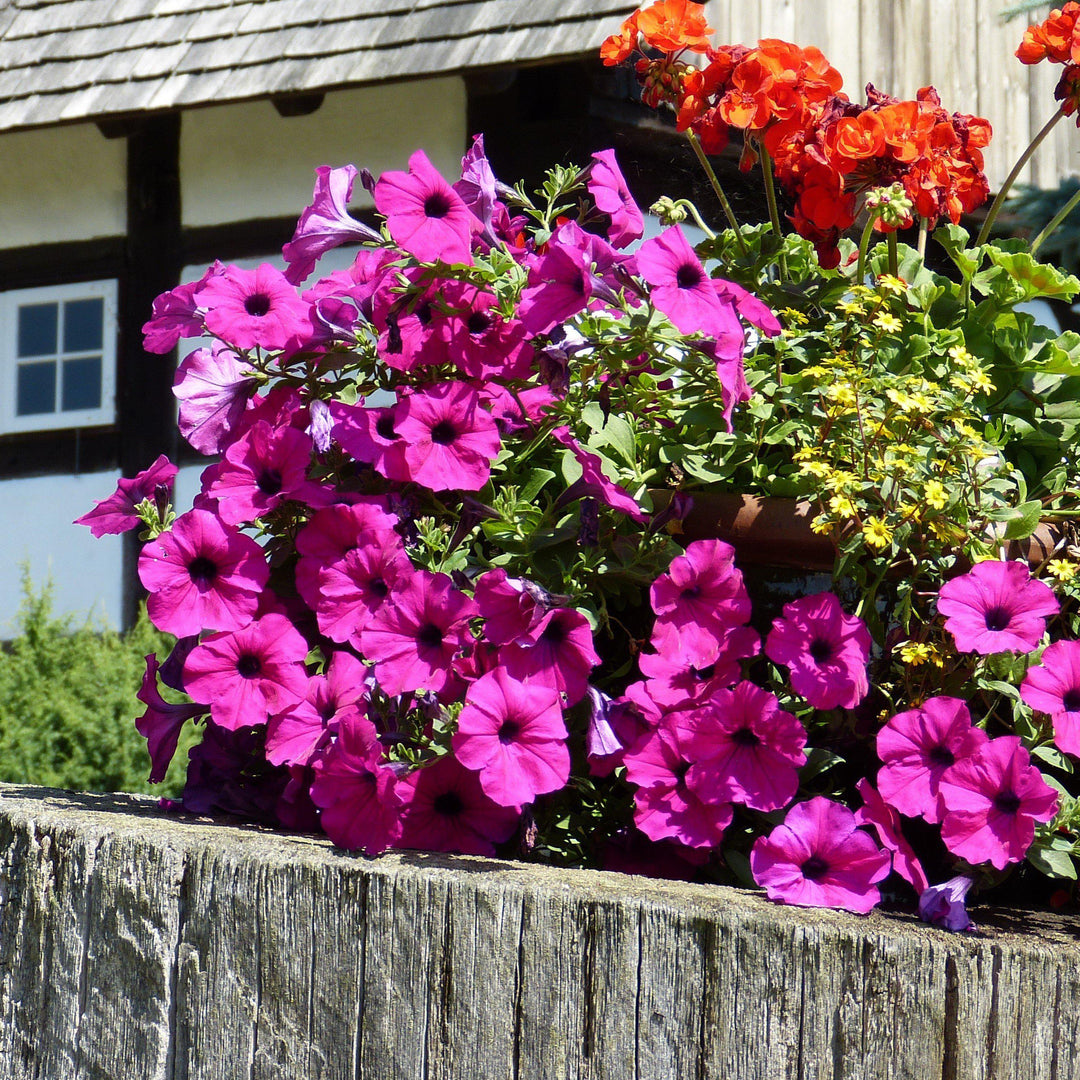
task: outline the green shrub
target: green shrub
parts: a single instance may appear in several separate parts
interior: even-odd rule
[[[135,698],[144,672],[144,656],[154,650],[163,658],[172,647],[173,639],[155,629],[142,610],[136,626],[122,634],[94,626],[91,620],[53,614],[53,585],[49,583],[38,591],[24,578],[24,598],[17,619],[17,636],[0,649],[0,781],[80,790],[147,792],[174,796],[180,791],[190,738],[185,738],[164,784],[151,787],[147,782],[150,766],[144,738],[137,732],[134,721],[146,708]]]

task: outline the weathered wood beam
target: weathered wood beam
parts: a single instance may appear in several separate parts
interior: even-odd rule
[[[908,1078],[912,1080],[1058,1080],[1080,1076],[1080,949],[1076,919],[977,911],[980,935],[950,935],[905,918],[776,907],[751,893],[593,872],[575,872],[490,860],[402,852],[375,859],[346,855],[319,838],[286,836],[163,813],[150,798],[74,794],[11,786],[0,788],[0,1079],[221,1080],[248,1077],[480,1080],[484,1078],[610,1080]]]

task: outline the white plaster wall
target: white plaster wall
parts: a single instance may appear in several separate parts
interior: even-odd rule
[[[0,135],[0,160],[5,166],[0,172],[0,247],[9,248],[27,245],[121,235],[126,231],[126,182],[125,139],[105,139],[93,123]]]
[[[96,624],[119,627],[122,601],[121,538],[113,535],[95,539],[87,527],[73,525],[73,521],[115,490],[117,476],[111,472],[68,476],[56,476],[9,480],[0,484],[0,639],[11,638],[15,627],[14,620],[22,599],[22,566],[28,566],[30,581],[38,589],[50,578],[55,584],[54,603],[56,612],[91,616]]]
[[[181,173],[183,220],[185,226],[202,226],[269,217],[298,215],[310,201],[316,167],[326,164],[339,166],[349,162],[378,174],[387,169],[406,169],[408,157],[420,147],[449,179],[457,179],[466,142],[466,94],[464,80],[457,76],[367,87],[328,93],[320,109],[307,116],[282,118],[268,101],[217,106],[184,112],[181,127]],[[370,198],[357,182],[353,206],[370,205]]]

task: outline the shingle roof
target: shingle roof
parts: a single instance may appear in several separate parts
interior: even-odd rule
[[[147,110],[159,110],[306,91],[577,55],[593,51],[637,5],[626,0],[0,0],[0,131]]]

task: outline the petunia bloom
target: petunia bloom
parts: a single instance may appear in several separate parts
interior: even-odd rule
[[[140,690],[136,694],[137,699],[147,706],[146,712],[135,721],[137,730],[147,739],[151,766],[149,781],[156,784],[163,781],[176,750],[181,729],[186,721],[206,714],[208,707],[198,704],[175,704],[167,702],[162,698],[157,686],[158,663],[156,654],[151,653],[145,657],[146,669]]]
[[[593,164],[590,169],[587,186],[599,210],[610,216],[611,222],[607,236],[614,247],[623,248],[641,238],[644,228],[643,216],[628,188],[626,181],[617,163],[614,150],[608,149],[592,153]]]
[[[1080,641],[1062,641],[1051,643],[1043,652],[1040,663],[1028,668],[1020,687],[1021,698],[1034,709],[1050,715],[1054,730],[1054,740],[1059,749],[1073,756],[1080,757]]]
[[[976,564],[969,572],[945,583],[939,591],[937,607],[946,618],[945,627],[954,637],[958,651],[986,655],[1001,652],[1027,653],[1037,647],[1045,631],[1045,619],[1059,612],[1059,604],[1052,591],[1045,583],[1031,578],[1028,566],[1023,562],[987,560]]]
[[[121,478],[114,493],[106,499],[96,501],[94,508],[78,518],[73,523],[88,526],[93,536],[98,537],[108,534],[120,534],[140,526],[141,519],[136,512],[136,507],[145,500],[155,498],[159,486],[171,492],[178,470],[165,455],[160,455],[147,470],[139,472],[134,478]]]
[[[940,795],[940,781],[946,770],[958,761],[966,759],[988,740],[984,730],[974,727],[966,703],[960,699],[942,696],[927,699],[921,707],[899,713],[889,719],[877,734],[877,754],[884,764],[877,777],[878,788],[883,799],[902,813],[912,817],[922,817],[930,823],[940,823],[945,810]]]
[[[536,796],[563,788],[569,776],[570,758],[560,696],[553,688],[522,684],[500,668],[481,676],[469,687],[452,742],[452,748],[459,761],[468,768],[478,771],[481,785],[485,793],[500,806],[521,806],[534,801]]]
[[[211,349],[198,349],[189,354],[178,366],[172,391],[179,404],[178,424],[180,432],[193,448],[206,455],[220,454],[230,441],[231,433],[239,424],[249,401],[257,390],[257,383],[235,351],[219,342],[214,342]]]
[[[845,615],[835,594],[826,592],[792,601],[783,607],[783,617],[775,620],[766,641],[765,652],[770,659],[789,668],[792,688],[817,709],[853,708],[864,698],[869,689],[866,667],[871,647],[871,636],[860,618]]]
[[[835,907],[861,914],[869,912],[881,900],[877,885],[890,871],[890,857],[878,849],[871,837],[858,829],[854,812],[839,804],[819,796],[792,807],[782,823],[766,837],[759,837],[750,854],[751,871],[770,899],[793,905]]]
[[[966,909],[966,897],[974,883],[972,877],[961,875],[952,878],[942,884],[926,887],[920,895],[918,903],[918,913],[921,920],[951,931],[967,931],[975,929]]]
[[[973,864],[989,861],[998,870],[1023,859],[1034,838],[1034,825],[1052,820],[1058,808],[1058,793],[1045,782],[1037,767],[1031,764],[1029,753],[1017,736],[1001,736],[985,743],[969,756],[950,767],[940,778],[940,792],[945,808],[942,824],[942,840],[951,852]]]

